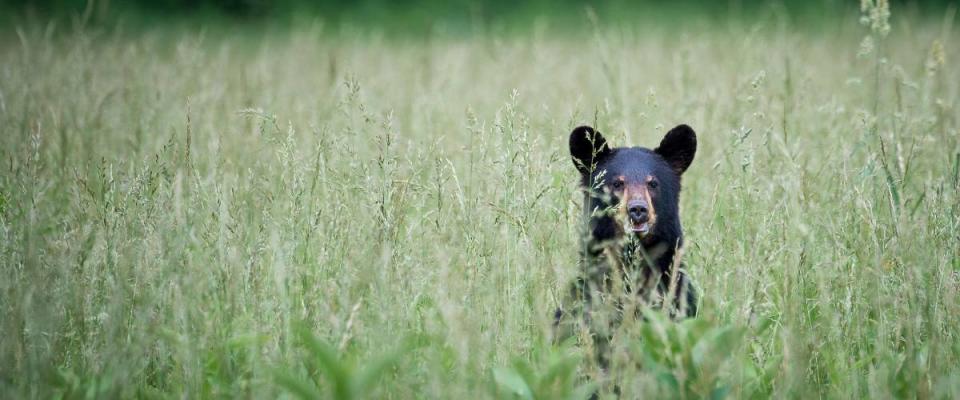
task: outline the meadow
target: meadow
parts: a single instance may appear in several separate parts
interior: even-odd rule
[[[732,398],[960,398],[960,85],[959,32],[952,11],[935,18],[868,13],[812,30],[773,15],[734,24],[609,25],[588,13],[577,27],[535,25],[527,33],[405,38],[371,32],[348,32],[309,22],[284,30],[147,29],[138,32],[63,24],[25,24],[4,30],[0,47],[0,398],[585,398],[596,389],[602,398]],[[577,270],[582,199],[566,142],[573,126],[597,125],[614,144],[655,146],[667,129],[682,122],[698,131],[699,151],[683,179],[682,214],[686,237],[685,262],[703,294],[699,318],[675,323],[651,311],[646,321],[623,325],[616,336],[614,367],[603,373],[592,360],[589,346],[552,342],[552,313]]]

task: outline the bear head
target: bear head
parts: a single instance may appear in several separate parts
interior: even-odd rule
[[[693,129],[686,125],[680,125],[668,131],[658,146],[653,150],[641,147],[610,147],[604,137],[592,127],[586,126],[577,127],[570,135],[569,142],[570,151],[574,164],[581,175],[581,186],[585,193],[585,211],[590,214],[589,221],[593,242],[600,242],[634,236],[640,239],[644,246],[662,244],[672,248],[682,246],[682,230],[679,217],[679,200],[681,176],[693,161],[697,146],[696,135]]]

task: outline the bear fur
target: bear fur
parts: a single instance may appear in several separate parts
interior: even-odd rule
[[[644,307],[663,308],[674,318],[694,317],[697,313],[698,293],[689,278],[680,259],[683,242],[679,211],[681,177],[693,161],[697,146],[696,133],[688,125],[680,125],[668,131],[656,149],[637,147],[611,147],[600,133],[588,126],[576,127],[569,136],[570,155],[580,175],[580,187],[584,193],[584,233],[581,243],[580,275],[571,286],[568,296],[555,313],[555,323],[560,341],[576,333],[577,329],[587,328],[593,337],[602,362],[604,347],[628,308],[637,313]]]

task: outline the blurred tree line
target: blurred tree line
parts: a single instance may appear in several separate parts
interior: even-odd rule
[[[82,17],[85,23],[106,23],[122,18],[138,21],[203,20],[286,21],[292,19],[318,19],[327,22],[377,26],[389,30],[399,27],[405,30],[417,27],[423,28],[437,24],[480,26],[528,24],[534,17],[548,17],[555,22],[580,21],[588,7],[604,20],[645,16],[655,20],[659,17],[696,16],[707,19],[742,18],[773,9],[807,21],[826,20],[859,12],[859,0],[537,0],[367,0],[345,1],[323,0],[0,0],[0,20],[71,18]],[[921,14],[942,15],[944,10],[957,4],[960,0],[890,0],[895,14],[904,10]]]

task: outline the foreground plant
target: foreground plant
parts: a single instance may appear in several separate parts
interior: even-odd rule
[[[306,352],[303,361],[308,376],[306,380],[290,369],[280,368],[274,372],[276,383],[297,397],[303,399],[317,399],[326,397],[321,389],[325,383],[331,387],[332,397],[339,400],[345,400],[362,398],[371,393],[379,379],[399,362],[403,355],[413,348],[412,341],[404,340],[398,348],[379,357],[363,360],[345,356],[334,348],[317,337],[306,326],[297,326],[296,330],[300,345]]]
[[[581,400],[589,398],[596,390],[598,386],[593,382],[580,383],[578,377],[578,368],[583,358],[579,353],[573,352],[569,346],[547,348],[536,355],[532,361],[521,358],[515,358],[509,367],[498,367],[493,369],[494,392],[498,397],[507,398],[517,398],[530,400],[537,399],[556,399]]]

